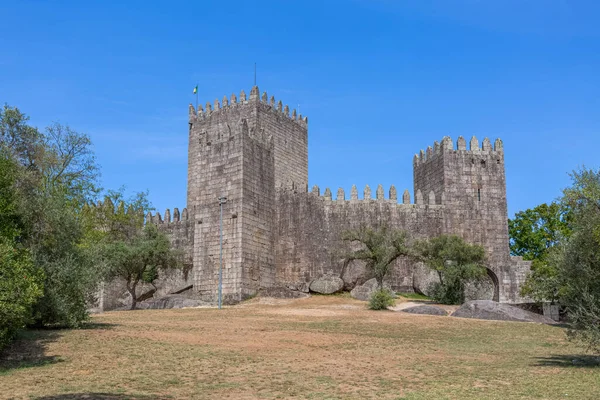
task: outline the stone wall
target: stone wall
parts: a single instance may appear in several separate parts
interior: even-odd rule
[[[359,267],[357,271],[349,271],[356,266],[344,264],[343,255],[348,245],[341,240],[343,231],[364,226],[379,226],[385,223],[392,228],[402,229],[406,231],[414,238],[428,237],[440,234],[442,230],[443,214],[441,205],[417,204],[398,204],[395,187],[390,190],[392,197],[385,200],[381,185],[377,191],[377,199],[371,199],[371,190],[367,185],[364,198],[359,200],[354,187],[351,199],[346,200],[343,190],[339,189],[337,199],[333,200],[329,189],[321,196],[316,186],[311,192],[283,189],[277,191],[275,247],[277,279],[278,285],[301,290],[312,280],[329,273],[342,277],[347,282],[361,283],[370,277],[355,276],[364,272]],[[412,263],[406,259],[398,259],[389,282],[394,289],[405,291],[412,291]]]

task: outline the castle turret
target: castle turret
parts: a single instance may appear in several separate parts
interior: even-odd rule
[[[456,234],[473,243],[479,243],[485,247],[489,266],[498,277],[502,277],[505,267],[510,264],[504,158],[502,143],[498,138],[493,149],[489,139],[485,138],[481,148],[476,137],[471,138],[468,150],[466,140],[462,137],[458,137],[456,149],[449,137],[444,137],[441,143],[436,142],[425,154],[414,158],[414,192],[428,193],[432,190],[440,195],[428,204],[444,203],[443,233]],[[498,296],[502,296],[505,291],[501,287]]]
[[[243,90],[238,99],[232,94],[231,100],[215,101],[213,109],[207,102],[206,111],[190,114],[189,123],[188,182],[188,209],[194,221],[194,251],[195,287],[205,299],[214,301],[217,291],[220,249],[219,240],[220,218],[219,197],[227,197],[227,202],[223,206],[223,294],[225,302],[236,302],[255,294],[259,288],[273,286],[275,281],[273,224],[275,188],[280,186],[293,187],[305,187],[308,180],[307,120],[290,117],[287,107],[285,111],[274,107],[274,97],[269,102],[266,94],[261,97],[255,85],[247,96]]]

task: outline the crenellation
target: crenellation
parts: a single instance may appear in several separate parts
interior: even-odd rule
[[[330,188],[327,187],[325,190],[324,195],[325,200],[332,200],[332,193],[330,189]]]
[[[492,147],[490,139],[487,137],[485,137],[482,143],[482,150],[487,152],[492,151]]]
[[[428,198],[428,204],[431,205],[436,205],[436,198],[435,194],[433,190],[432,189],[429,193]]]
[[[264,91],[262,95],[262,97],[261,101],[264,103],[268,103],[268,96],[266,91]]]
[[[351,194],[350,199],[353,200],[358,200],[358,193],[356,185],[352,185],[351,190]]]
[[[478,138],[477,140],[476,136],[472,136],[471,140],[470,141],[470,150],[472,151],[476,151],[480,150]]]
[[[250,92],[250,98],[249,96],[250,101],[259,101],[260,99],[260,94],[258,86],[253,86]]]
[[[247,99],[246,98],[246,94],[244,90],[242,89],[240,93],[240,103],[245,103]]]
[[[220,108],[220,104],[218,99],[215,99],[214,104],[214,111],[218,111]]]
[[[371,198],[371,189],[369,185],[367,184],[364,189],[364,195],[363,199],[366,200],[370,200]]]
[[[320,189],[318,185],[314,185],[312,188],[311,193],[316,195],[319,196],[320,196]]]
[[[336,199],[338,201],[344,201],[345,199],[345,194],[344,189],[340,187],[341,188],[338,188]]]
[[[376,190],[376,199],[380,201],[384,200],[384,190],[382,185],[380,184],[379,184]]]
[[[289,117],[289,106],[286,104],[284,108],[283,112],[286,117]]]
[[[405,190],[403,194],[403,204],[408,205],[406,204],[410,204],[411,200],[410,199],[410,193],[408,189],[405,189]]]
[[[165,211],[164,218],[164,222],[168,224],[171,223],[171,216],[170,209],[167,208]]]
[[[272,108],[275,108],[275,103],[276,105],[275,98],[274,96],[273,96],[271,96],[269,104]]]
[[[418,205],[422,205],[424,204],[423,197],[422,193],[420,189],[419,188],[416,192],[415,197],[415,204]]]
[[[224,95],[223,98],[222,103],[222,107],[224,108],[228,106],[228,100],[226,95]]]
[[[176,206],[173,211],[173,222],[175,223],[180,222],[180,213],[178,208]]]
[[[494,146],[494,151],[500,152],[503,151],[503,143],[501,139],[499,138],[498,137],[495,141]]]
[[[392,184],[389,190],[389,200],[396,202],[397,202],[397,191],[394,185]]]
[[[457,150],[461,151],[461,150],[463,151],[467,150],[467,146],[465,138],[463,136],[459,136],[457,140]]]
[[[235,94],[236,93],[232,93],[230,99],[231,106],[232,105],[236,105],[237,103],[237,98]]]

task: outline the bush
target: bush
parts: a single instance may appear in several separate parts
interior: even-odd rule
[[[17,249],[9,242],[0,237],[0,349],[7,345],[19,329],[23,328],[30,320],[32,306],[42,293],[42,279],[41,274],[32,264],[27,251]]]
[[[431,298],[438,303],[451,305],[458,304],[462,304],[464,301],[464,289],[462,285],[443,283],[435,282],[437,283],[432,283],[430,288]]]
[[[390,307],[395,305],[395,295],[388,290],[384,289],[380,289],[373,292],[370,298],[369,303],[369,308],[373,310],[384,310]]]

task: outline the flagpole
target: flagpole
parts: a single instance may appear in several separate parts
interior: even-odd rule
[[[196,91],[196,114],[198,111],[198,84],[197,82]]]
[[[256,63],[255,61],[254,70],[254,86],[256,86]]]

